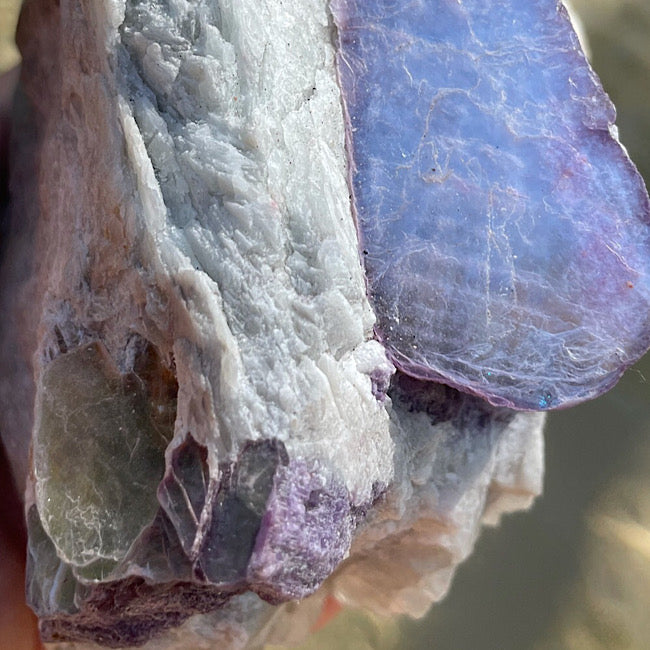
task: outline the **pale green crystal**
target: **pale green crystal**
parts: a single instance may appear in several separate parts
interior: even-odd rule
[[[35,508],[31,507],[28,513],[27,520],[28,538],[26,588],[28,601],[39,615],[73,614],[77,613],[78,609],[75,603],[75,595],[78,583],[73,574],[71,567],[60,559],[51,540],[44,531]]]
[[[135,374],[121,376],[102,345],[94,343],[57,357],[45,368],[37,401],[34,452],[37,505],[44,529],[52,540],[60,557],[73,565],[87,566],[86,579],[101,578],[109,566],[123,557],[142,530],[152,522],[157,511],[156,488],[164,472],[164,450],[172,432],[162,430],[155,425],[143,382]]]

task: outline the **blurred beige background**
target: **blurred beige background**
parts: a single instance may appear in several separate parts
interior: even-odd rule
[[[550,416],[546,436],[546,491],[531,512],[508,517],[500,528],[484,532],[471,559],[459,571],[449,597],[421,621],[382,621],[346,610],[303,646],[311,650],[382,650],[390,648],[408,650],[589,650],[650,649],[650,372],[650,358],[629,371],[616,389],[594,402]],[[621,139],[647,180],[650,176],[650,0],[572,0],[590,40],[594,64],[618,108]],[[0,581],[5,600],[0,600],[0,648],[34,649],[33,620],[15,603],[21,596],[20,552],[10,534],[0,533]],[[12,42],[19,0],[0,0],[0,73],[16,63],[18,57]],[[0,511],[0,520],[7,522],[10,511]]]
[[[19,56],[14,44],[14,34],[20,0],[0,0],[0,72],[7,70],[18,62]]]

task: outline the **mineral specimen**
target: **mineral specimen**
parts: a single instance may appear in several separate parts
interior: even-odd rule
[[[233,595],[250,589],[272,602],[301,597],[315,589],[347,554],[357,520],[393,479],[393,446],[384,394],[393,368],[372,336],[373,315],[367,301],[347,191],[343,119],[325,2],[298,3],[289,11],[274,0],[216,3],[28,0],[24,6],[18,36],[24,59],[15,130],[21,147],[13,155],[12,243],[2,263],[1,431],[20,484],[27,480],[26,506],[30,537],[28,580],[30,602],[40,616],[44,639],[92,639],[116,646],[143,642],[155,631],[222,604]]]
[[[547,409],[569,405],[605,392],[650,345],[650,204],[642,180],[616,138],[614,109],[585,58],[560,0],[427,0],[416,2],[331,0],[339,41],[338,67],[348,119],[348,142],[354,199],[370,297],[378,319],[376,330],[396,365],[414,376],[441,381],[484,397],[493,403],[524,409]]]
[[[482,521],[494,522],[502,511],[526,506],[541,489],[543,415],[511,411],[428,380],[385,336],[387,318],[433,334],[436,323],[457,328],[457,363],[463,365],[464,337],[480,329],[480,321],[463,328],[451,313],[440,313],[423,329],[422,311],[398,312],[377,298],[377,255],[402,254],[389,240],[371,242],[363,192],[396,209],[408,189],[382,193],[369,163],[395,161],[391,174],[405,174],[404,147],[393,148],[390,125],[372,113],[377,94],[371,79],[350,76],[341,63],[356,61],[370,75],[377,71],[374,61],[364,61],[366,37],[412,43],[443,57],[422,86],[422,95],[445,74],[482,86],[467,60],[496,57],[429,46],[450,5],[438,3],[441,22],[414,24],[407,42],[395,31],[364,34],[359,6],[338,1],[216,0],[26,0],[19,35],[24,61],[14,127],[18,146],[12,155],[12,221],[0,275],[4,291],[0,297],[0,431],[24,494],[29,533],[27,589],[45,640],[162,647],[237,647],[262,636],[271,604],[308,597],[324,582],[336,597],[381,611],[419,614],[444,593],[456,566],[470,552]],[[584,267],[605,264],[601,276],[579,276],[608,286],[618,280],[598,251],[608,246],[641,275],[643,240],[623,259],[615,235],[622,223],[602,226],[604,215],[626,195],[645,207],[646,197],[616,143],[600,137],[601,148],[620,157],[604,192],[622,178],[624,186],[604,202],[589,246],[578,240]],[[425,184],[434,193],[411,195],[425,215],[452,184],[465,214],[436,236],[456,233],[480,213],[484,194],[450,169]],[[448,306],[478,309],[480,301],[466,290],[469,270],[481,273],[480,226],[464,237],[477,245],[478,259],[449,254],[444,282],[461,290]],[[460,102],[468,120],[497,128],[500,82],[518,70],[513,59],[527,48],[511,47],[509,65],[486,64],[495,95],[484,100],[485,116]],[[505,146],[501,163],[490,141],[476,148],[472,169],[480,176],[482,164],[521,179],[534,173]],[[547,30],[556,34],[573,65],[576,84],[595,83],[562,16],[549,12]],[[406,267],[399,261],[383,272],[400,298],[420,307],[441,288],[427,282],[405,290]],[[385,106],[402,110],[404,136],[419,129],[417,98],[394,87],[386,75]],[[367,297],[352,211],[359,217],[378,331],[398,364],[424,380],[396,370],[373,335],[375,316]],[[540,322],[560,312],[579,321],[606,300],[596,292],[573,306],[559,290],[560,301],[550,316],[539,302]],[[503,367],[497,382],[518,406],[533,407],[523,366],[506,381]],[[552,248],[541,242],[522,263],[527,284],[516,287],[529,309],[535,300],[534,263]],[[583,380],[559,365],[536,387],[535,400]],[[574,187],[577,206],[597,182],[576,172],[559,189],[563,198]],[[433,236],[435,221],[421,218],[407,241]],[[530,121],[525,85],[508,100]],[[644,300],[644,284],[630,273],[624,294]],[[511,339],[501,330],[501,356],[516,367]],[[629,337],[643,331],[646,313],[627,318]],[[510,207],[526,206],[517,226],[535,221],[523,193]],[[603,117],[578,133],[609,126],[611,110],[605,102]],[[487,240],[498,249],[505,237],[495,220]],[[584,170],[595,155],[593,137],[585,139]],[[504,207],[504,186],[495,184],[493,209]],[[540,201],[553,174],[538,171]],[[399,210],[387,216],[388,230],[402,228]],[[626,239],[646,232],[630,216]],[[337,74],[334,15],[342,38]],[[585,221],[566,220],[568,229],[591,231]],[[349,197],[348,153],[357,168]],[[437,278],[440,268],[430,261],[419,270]],[[183,624],[182,631],[162,639],[160,631]],[[372,135],[375,120],[387,134],[381,141]],[[374,3],[388,17],[402,10]],[[535,135],[518,135],[533,152]],[[394,66],[403,54],[392,52],[385,65]],[[596,336],[580,323],[575,336]],[[522,307],[518,328],[529,328]],[[426,131],[422,152],[434,146]],[[506,313],[490,304],[495,321]],[[559,232],[551,222],[536,229]]]

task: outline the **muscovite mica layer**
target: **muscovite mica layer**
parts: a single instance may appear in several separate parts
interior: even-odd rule
[[[477,394],[496,404],[526,409],[546,409],[570,405],[605,392],[650,345],[650,203],[642,180],[615,137],[615,110],[584,57],[564,7],[559,0],[422,0],[415,2],[331,0],[339,37],[338,67],[347,114],[352,186],[370,298],[378,318],[376,330],[397,366],[414,376],[441,381]]]
[[[402,30],[385,26],[402,15],[398,5],[329,3],[325,0],[194,0],[26,0],[19,34],[24,63],[16,114],[11,233],[1,271],[0,428],[20,485],[25,484],[29,534],[28,595],[47,641],[89,641],[115,646],[140,644],[187,619],[177,646],[201,647],[221,629],[244,645],[275,603],[309,596],[340,565],[330,586],[347,599],[385,612],[420,613],[446,590],[456,565],[468,555],[483,521],[528,503],[541,488],[543,414],[519,413],[430,381],[420,357],[409,357],[384,334],[392,319],[421,333],[442,333],[423,315],[442,294],[449,309],[435,316],[456,329],[455,363],[462,367],[466,336],[479,333],[481,322],[470,315],[483,304],[466,287],[506,245],[494,209],[521,209],[521,238],[532,236],[522,225],[536,220],[518,181],[538,177],[540,198],[554,168],[535,168],[486,135],[503,135],[505,118],[526,122],[531,102],[545,114],[555,110],[551,94],[527,98],[525,85],[509,86],[505,74],[529,77],[514,64],[519,52],[548,28],[553,38],[528,54],[558,50],[542,93],[557,85],[562,66],[576,74],[572,83],[597,85],[556,2],[532,3],[551,25],[522,28],[515,48],[501,31],[502,22],[480,21],[483,4],[456,24],[446,2],[404,3],[409,12],[437,10],[438,21],[430,25],[412,13]],[[613,194],[594,214],[596,227],[567,218],[574,232],[582,223],[581,260],[601,274],[579,278],[605,290],[620,279],[610,268],[615,257],[630,265],[624,296],[643,296],[642,264],[634,259],[645,246],[637,210],[647,199],[625,156],[607,132],[613,115],[605,99],[586,109],[584,88],[575,91],[575,113],[594,117],[580,128],[586,142],[556,191],[579,200],[598,185],[590,174],[595,133],[606,155],[620,158],[609,181]],[[527,347],[514,346],[504,331],[525,331],[543,267],[532,267],[554,253],[541,220],[539,244],[517,266],[530,283],[516,286],[522,319],[502,319],[501,355],[511,370],[486,369],[492,393],[450,376],[445,381],[521,407],[549,407],[576,378],[534,352],[546,375],[533,394],[514,352],[530,361]],[[398,120],[404,139],[421,130],[423,164],[434,149],[434,116],[421,122],[434,85],[440,89],[441,137],[467,140],[467,151],[452,146],[421,179],[430,193],[410,193],[408,183],[392,192],[373,164],[404,182],[407,150],[391,140]],[[557,330],[556,314],[579,320],[601,299],[585,287],[585,301],[540,303],[536,318]],[[422,78],[415,96],[402,91],[394,66],[421,48],[440,57],[438,66],[412,67]],[[402,261],[402,243],[418,239],[432,257],[412,269],[427,276],[414,288]],[[603,218],[611,203],[621,206],[625,192],[631,216],[626,224],[639,241],[623,256],[620,214],[606,229]],[[365,199],[387,208],[380,227],[398,230],[397,240],[372,241]],[[435,191],[459,202],[436,241],[429,210],[441,203]],[[396,306],[377,299],[379,253],[385,261]],[[369,46],[381,36],[386,74],[379,88]],[[420,378],[397,372],[373,334],[374,323],[395,362]],[[508,295],[499,272],[484,286],[490,294]],[[434,244],[468,246],[440,262]],[[559,159],[571,148],[574,119],[557,148]],[[496,39],[485,54],[469,48],[477,38]],[[498,44],[513,61],[489,67]],[[366,254],[361,256],[353,219],[356,210]],[[636,348],[630,345],[608,377],[618,372]],[[447,26],[459,42],[452,48],[440,30]],[[420,212],[400,213],[405,196]],[[362,576],[376,557],[382,572]],[[415,560],[394,551],[395,545],[414,551]],[[510,4],[488,3],[499,17]],[[481,88],[481,112],[469,99]],[[373,313],[360,258],[365,260]],[[469,151],[462,173],[453,167]],[[453,113],[460,131],[448,134]],[[494,305],[489,320],[505,316]],[[629,332],[644,325],[629,318]]]

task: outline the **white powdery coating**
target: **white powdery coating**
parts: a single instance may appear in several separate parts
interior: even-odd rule
[[[124,129],[152,244],[151,252],[181,294],[192,317],[175,340],[174,353],[180,386],[177,431],[191,433],[221,453],[233,452],[244,439],[280,438],[291,453],[324,459],[330,467],[338,468],[355,499],[368,499],[373,481],[387,482],[391,474],[391,448],[386,410],[374,400],[368,375],[358,369],[357,358],[366,366],[369,353],[378,367],[385,363],[383,349],[370,339],[373,316],[366,297],[346,179],[343,120],[326,3],[322,0],[286,4],[275,0],[226,2],[128,2],[120,34],[126,56],[119,57],[124,96],[120,102]]]

